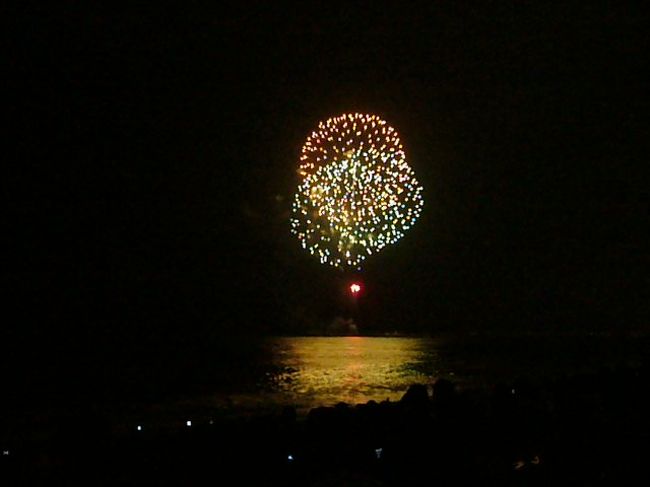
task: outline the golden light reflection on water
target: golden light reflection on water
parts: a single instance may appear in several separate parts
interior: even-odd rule
[[[435,369],[432,365],[430,348],[425,340],[418,338],[346,337],[292,337],[275,339],[272,344],[275,362],[278,369],[273,378],[274,392],[299,405],[310,407],[321,405],[332,405],[342,401],[352,404],[370,401],[398,400],[412,383],[430,383],[435,377]]]

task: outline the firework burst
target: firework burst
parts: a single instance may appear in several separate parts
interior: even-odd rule
[[[299,238],[303,247],[322,262],[341,268],[351,267],[359,268],[367,257],[398,241],[419,217],[423,206],[422,189],[406,159],[404,151],[397,132],[383,120],[373,115],[345,114],[320,123],[317,130],[309,136],[303,147],[298,173],[302,180],[294,197],[290,230]]]

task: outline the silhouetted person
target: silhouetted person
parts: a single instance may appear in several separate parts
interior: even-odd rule
[[[419,384],[414,384],[409,387],[407,391],[401,399],[400,403],[407,414],[412,414],[418,417],[424,416],[428,414],[430,405],[427,388],[425,385]]]

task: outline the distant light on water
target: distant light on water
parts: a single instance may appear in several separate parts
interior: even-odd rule
[[[330,406],[342,401],[350,404],[363,403],[368,401],[399,400],[412,383],[429,383],[432,377],[420,366],[427,357],[423,352],[424,342],[420,339],[408,338],[356,337],[301,337],[273,339],[274,372],[269,378],[273,393],[284,402],[306,407]]]

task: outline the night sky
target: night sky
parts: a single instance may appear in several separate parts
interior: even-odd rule
[[[313,323],[326,323],[346,312],[341,289],[351,276],[322,265],[305,253],[288,230],[290,199],[298,182],[295,171],[302,142],[320,120],[349,111],[376,113],[400,131],[409,162],[426,190],[423,216],[402,241],[370,259],[360,276],[366,289],[359,305],[360,321],[368,332],[476,330],[492,332],[648,330],[646,155],[640,140],[648,138],[646,84],[641,77],[649,47],[641,13],[618,3],[551,8],[543,2],[484,2],[370,3],[363,7],[332,2],[283,8],[275,2],[233,8],[189,2],[181,10],[89,7],[83,2],[68,2],[66,7],[17,7],[5,17],[6,117],[3,179],[8,251],[4,253],[2,279],[5,310],[2,328],[5,367],[20,383],[51,370],[128,368],[135,357],[202,356],[196,351],[240,337],[297,332]]]

